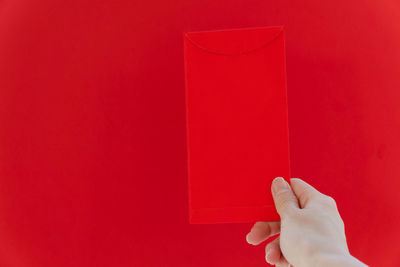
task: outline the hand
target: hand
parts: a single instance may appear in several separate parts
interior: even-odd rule
[[[346,240],[344,225],[339,213],[334,199],[321,193],[305,182],[299,179],[290,179],[290,186],[283,178],[279,177],[272,182],[272,193],[277,211],[281,218],[281,222],[256,222],[247,237],[247,242],[253,245],[258,245],[270,237],[279,233],[281,235],[266,246],[266,260],[271,264],[278,266],[288,266],[292,265],[296,267],[329,266],[367,266],[362,263],[350,255]]]

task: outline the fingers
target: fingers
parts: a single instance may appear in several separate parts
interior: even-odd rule
[[[278,237],[267,245],[265,249],[266,256],[265,257],[266,260],[269,264],[274,265],[278,263],[280,261],[281,257],[280,243],[280,238]]]
[[[278,237],[267,245],[266,248],[266,260],[269,264],[278,266],[278,267],[282,266],[286,267],[290,265],[289,264],[282,254],[280,247],[280,237]]]
[[[281,177],[278,177],[273,180],[271,189],[276,208],[277,211],[281,218],[281,219],[287,215],[289,213],[299,208],[298,200],[297,199],[291,188],[287,182]]]
[[[280,222],[256,222],[248,234],[247,233],[246,239],[248,243],[253,245],[257,245],[263,242],[270,237],[279,233],[280,231]]]
[[[298,199],[300,204],[300,208],[304,208],[309,204],[310,200],[314,199],[314,198],[322,196],[322,194],[313,187],[307,183],[300,179],[296,178],[292,178],[291,180],[290,178],[291,187],[294,193]]]

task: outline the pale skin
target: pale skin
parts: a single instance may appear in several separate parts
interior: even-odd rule
[[[276,208],[281,220],[280,222],[256,222],[251,230],[246,237],[248,243],[254,245],[258,245],[266,240],[270,237],[279,234],[281,235],[266,245],[266,261],[269,263],[278,267],[286,267],[290,266],[301,267],[363,267],[367,266],[352,256],[349,251],[346,240],[344,225],[338,210],[334,199],[321,193],[301,179],[290,179],[290,185],[281,177],[276,177],[272,183],[271,189]]]

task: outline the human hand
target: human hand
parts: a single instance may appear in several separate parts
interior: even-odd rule
[[[321,193],[310,185],[300,179],[290,179],[290,186],[283,178],[279,177],[274,179],[271,190],[277,211],[281,218],[281,222],[256,222],[246,238],[248,243],[254,245],[258,245],[270,237],[279,233],[281,235],[266,246],[266,261],[279,267],[292,265],[296,267],[327,266],[367,266],[362,263],[350,255],[346,240],[344,225],[339,213],[334,199]]]

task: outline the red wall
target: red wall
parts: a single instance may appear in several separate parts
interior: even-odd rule
[[[251,224],[188,225],[183,59],[183,32],[188,31],[275,25],[285,25],[286,37],[291,158],[293,175],[303,177],[324,192],[336,198],[345,221],[351,252],[372,266],[399,266],[400,250],[396,245],[400,237],[400,202],[398,198],[400,171],[400,6],[397,0],[376,1],[360,5],[358,1],[248,1],[195,0],[187,1],[92,1],[15,0],[0,2],[0,266],[64,266],[264,266],[264,247],[255,248],[245,244],[245,236]]]

